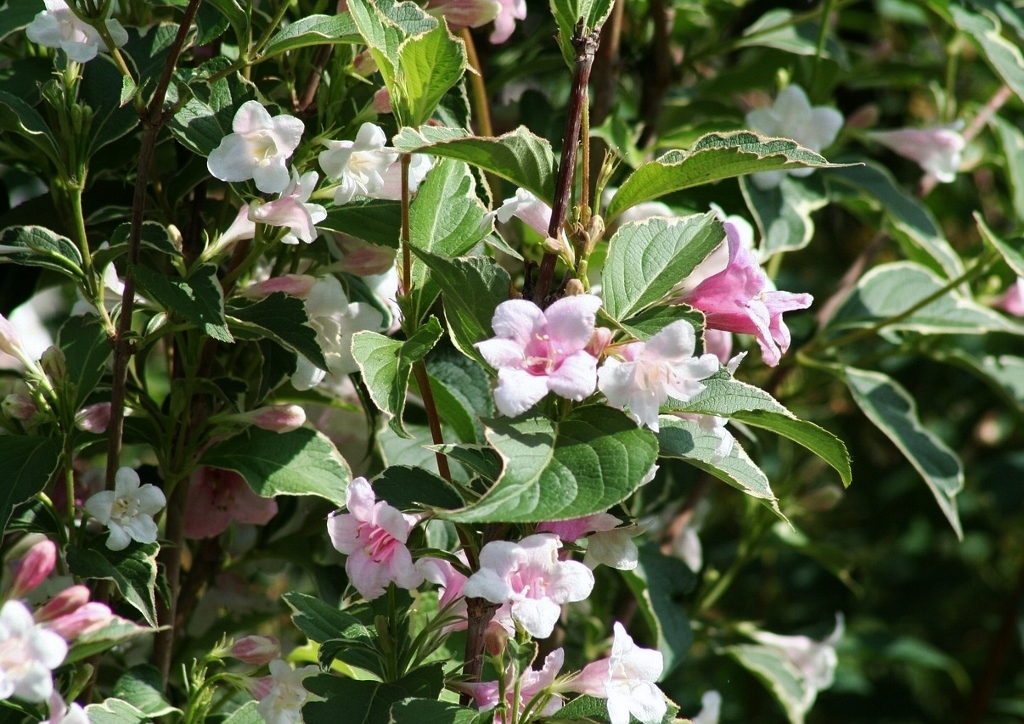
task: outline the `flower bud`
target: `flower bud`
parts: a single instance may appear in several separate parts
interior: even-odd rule
[[[575,296],[587,293],[583,286],[582,282],[578,279],[572,278],[566,283],[565,292],[565,296]]]
[[[105,432],[110,421],[111,415],[111,402],[102,402],[94,404],[82,409],[76,414],[75,421],[75,425],[78,429],[89,432],[97,433],[101,433]]]
[[[53,383],[61,382],[67,376],[67,363],[65,354],[60,348],[54,345],[45,350],[40,360],[43,370]]]
[[[23,395],[15,394],[8,394],[0,404],[4,415],[9,418],[26,422],[35,417],[38,413],[38,409],[33,400]]]
[[[82,635],[102,628],[113,618],[113,614],[107,605],[97,602],[90,602],[81,606],[71,613],[52,620],[47,627],[68,641],[72,641]]]
[[[8,598],[14,599],[19,598],[33,590],[46,578],[53,569],[56,561],[56,545],[48,539],[35,544],[20,561],[15,572],[13,584]]]
[[[354,69],[357,74],[367,78],[377,72],[378,68],[376,61],[370,52],[366,50],[357,55],[353,62]]]
[[[248,412],[230,416],[229,419],[243,422],[247,422],[265,430],[281,433],[292,431],[302,426],[306,420],[305,410],[300,405],[286,405],[270,406],[256,409]]]
[[[276,638],[256,635],[250,635],[237,640],[230,649],[229,655],[245,663],[257,665],[263,665],[279,657],[281,652],[280,643]]]
[[[41,608],[36,611],[34,617],[37,622],[41,623],[53,620],[67,615],[75,611],[89,602],[90,592],[85,585],[73,585],[63,590]]]
[[[610,345],[613,333],[611,329],[602,327],[595,327],[594,332],[590,340],[585,349],[588,353],[595,357],[600,357],[608,346]]]
[[[251,299],[262,299],[276,292],[281,292],[304,300],[309,294],[316,282],[316,278],[308,275],[289,274],[279,277],[274,277],[262,282],[251,285],[242,291],[242,296]]]
[[[393,112],[391,104],[389,92],[386,87],[383,87],[375,92],[371,102],[371,108],[379,114],[389,114]]]
[[[508,632],[500,625],[491,620],[486,628],[484,634],[484,645],[487,652],[492,656],[498,657],[504,652],[509,636]]]

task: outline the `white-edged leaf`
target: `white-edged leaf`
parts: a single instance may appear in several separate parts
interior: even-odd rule
[[[724,650],[765,684],[783,708],[791,724],[803,724],[806,714],[813,705],[817,691],[810,687],[795,665],[778,648],[752,644],[742,644],[728,647]]]
[[[740,178],[741,190],[761,234],[761,240],[758,250],[761,262],[778,253],[799,250],[810,244],[814,231],[814,224],[810,214],[828,204],[828,197],[822,185],[821,177],[817,175],[804,178],[796,178],[786,174],[778,186],[770,189],[761,189],[744,178]]]

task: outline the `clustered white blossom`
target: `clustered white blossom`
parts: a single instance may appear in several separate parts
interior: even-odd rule
[[[167,504],[163,491],[151,484],[141,485],[138,474],[132,468],[122,467],[115,474],[115,490],[96,493],[85,502],[85,510],[102,524],[108,526],[110,533],[106,545],[111,550],[124,550],[133,540],[140,543],[154,543],[157,539],[158,529],[153,517]]]

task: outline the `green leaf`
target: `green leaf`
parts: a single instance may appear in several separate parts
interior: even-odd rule
[[[381,200],[357,200],[341,206],[330,206],[327,219],[317,224],[318,228],[347,234],[376,245],[398,250],[401,231],[401,202]]]
[[[1019,99],[1024,99],[1024,57],[1018,47],[1007,40],[1001,34],[1001,24],[996,17],[988,13],[983,14],[971,12],[961,6],[950,4],[949,9],[956,26],[970,37],[998,75],[1015,93]]]
[[[791,724],[803,724],[805,716],[813,704],[816,697],[816,690],[807,683],[794,664],[787,659],[781,649],[761,645],[743,644],[728,647],[724,650],[765,684],[784,709]]]
[[[0,10],[0,40],[14,32],[22,30],[29,25],[37,14],[47,8],[42,0],[19,0],[7,2]]]
[[[622,571],[623,577],[633,593],[650,630],[656,634],[658,649],[664,657],[664,667],[661,678],[666,678],[683,662],[692,642],[692,633],[689,620],[685,612],[684,597],[692,591],[696,582],[695,575],[680,559],[663,555],[652,542],[639,548],[638,565],[633,571]]]
[[[256,99],[255,88],[246,82],[236,73],[209,83],[203,80],[195,80],[189,87],[193,95],[170,120],[168,127],[177,140],[187,148],[200,156],[207,157],[232,130],[232,122],[237,109],[247,101]],[[229,61],[220,56],[202,67],[214,74],[226,67]],[[224,3],[235,5],[234,0],[223,0]]]
[[[444,685],[443,664],[435,663],[415,669],[396,681],[386,683],[371,681],[361,681],[324,674],[308,678],[304,682],[305,689],[327,700],[305,704],[302,711],[305,724],[336,724],[343,721],[347,724],[377,724],[390,721],[390,710],[392,705],[411,697],[436,699]]]
[[[223,724],[265,724],[265,719],[258,710],[259,702],[252,700],[245,703],[237,709],[229,716],[220,723]]]
[[[5,91],[0,91],[0,130],[16,133],[22,136],[59,165],[61,157],[60,147],[53,133],[43,118],[35,109],[22,99]]]
[[[491,724],[494,720],[494,712],[481,712],[476,709],[464,707],[454,703],[434,700],[420,699],[407,699],[393,705],[391,709],[389,724]]]
[[[819,54],[818,44],[819,23],[815,22],[796,22],[792,10],[776,8],[767,12],[744,30],[742,38],[735,44],[739,47],[749,47],[760,46],[773,48],[798,55],[815,56]],[[841,52],[841,48],[834,41],[826,43],[820,54],[823,58],[832,58]]]
[[[857,157],[840,159],[853,164],[844,168],[830,169],[823,174],[833,197],[839,196],[843,189],[855,191],[854,197],[859,201],[866,195],[876,200],[880,204],[893,228],[896,237],[910,258],[950,278],[955,278],[961,275],[964,269],[962,261],[943,234],[931,211],[920,201],[899,187],[889,171],[882,166],[866,159]]]
[[[490,377],[486,371],[479,363],[452,350],[447,350],[429,355],[426,364],[433,394],[442,422],[452,427],[461,442],[474,443],[483,441],[483,429],[480,418],[495,416],[495,412]]]
[[[1024,133],[1013,124],[994,114],[990,120],[1002,147],[1002,159],[1012,193],[1011,197],[1014,213],[1017,218],[1024,218]]]
[[[445,316],[455,346],[464,354],[478,360],[483,359],[472,345],[493,335],[491,323],[496,307],[509,298],[511,280],[507,272],[490,257],[465,257],[450,259],[415,250],[416,255],[431,271],[432,279],[442,291]]]
[[[931,356],[941,361],[955,363],[970,370],[988,382],[1005,398],[1008,405],[1024,410],[1024,357],[1008,355],[995,356],[991,355],[979,356],[951,346],[949,350],[943,349],[930,351]]]
[[[182,257],[180,249],[175,244],[166,226],[157,222],[149,221],[143,221],[140,231],[140,243],[142,247],[152,249],[162,254],[175,258]],[[123,223],[116,228],[110,238],[110,248],[122,248],[121,253],[126,253],[130,234],[130,223]],[[101,266],[97,260],[99,251],[93,257],[98,269]],[[118,257],[112,255],[111,260]]]
[[[467,65],[467,57],[464,42],[452,36],[446,23],[440,23],[432,30],[409,38],[402,43],[398,52],[398,74],[395,85],[399,93],[391,95],[392,108],[401,127],[418,127],[429,120],[447,91],[460,81]]]
[[[84,708],[90,724],[143,724],[151,721],[150,717],[144,712],[125,701],[114,698],[109,698],[100,704],[90,704]]]
[[[645,341],[659,332],[668,325],[677,321],[685,321],[691,324],[699,335],[704,328],[706,318],[702,312],[684,304],[650,307],[643,311],[620,322],[623,327],[638,340]]]
[[[1024,238],[1018,237],[1008,240],[1004,240],[994,234],[985,223],[980,214],[975,213],[975,219],[983,240],[994,248],[999,253],[1010,268],[1017,276],[1024,277]]]
[[[502,469],[502,461],[499,455],[490,447],[479,445],[467,445],[445,444],[430,447],[461,463],[471,470],[481,475],[488,480],[495,481],[500,477]]]
[[[327,370],[328,364],[319,343],[316,330],[310,325],[304,302],[296,297],[277,292],[255,303],[245,305],[238,299],[233,305],[228,307],[228,318],[240,338],[256,331],[256,338],[267,337],[305,357],[320,369]]]
[[[607,223],[632,206],[683,189],[749,173],[809,167],[816,168],[834,167],[824,157],[788,139],[769,138],[747,131],[708,134],[699,138],[689,151],[670,151],[658,159],[641,165],[626,179],[609,204],[605,217]]]
[[[199,464],[235,471],[240,474],[257,494],[263,497],[316,495],[340,506],[345,504],[347,484],[352,476],[346,463],[330,440],[320,432],[304,427],[287,433],[278,433],[251,427],[243,434],[215,443],[203,453]]]
[[[358,364],[371,397],[378,408],[390,416],[391,428],[399,435],[410,437],[402,420],[412,365],[425,357],[444,332],[435,317],[431,317],[426,324],[419,329],[407,341],[400,341],[371,331],[361,331],[353,334],[352,345],[353,356]]]
[[[549,203],[553,201],[555,180],[557,169],[554,156],[549,142],[537,136],[521,125],[513,131],[497,137],[464,137],[440,140],[429,135],[426,129],[415,130],[410,128],[403,128],[393,141],[396,148],[403,153],[423,152],[436,156],[460,160],[501,177],[533,193],[539,198]]]
[[[725,241],[725,228],[714,211],[703,214],[673,218],[657,217],[625,224],[610,238],[607,258],[602,274],[605,311],[615,319],[625,319],[662,300],[716,248]]]
[[[264,60],[284,52],[313,45],[348,43],[361,43],[362,39],[350,14],[340,13],[336,15],[309,15],[287,25],[273,36],[262,53],[260,59]]]
[[[135,638],[143,636],[152,636],[153,629],[139,625],[126,619],[116,616],[100,629],[80,635],[73,643],[63,663],[69,664],[86,659],[117,646],[122,645]]]
[[[749,425],[763,428],[789,439],[814,453],[839,473],[845,488],[852,483],[852,474],[850,456],[844,443],[830,432],[810,422],[796,418],[791,413],[783,414],[766,410],[752,410],[733,413],[732,418]]]
[[[814,225],[811,214],[826,205],[829,199],[823,188],[820,175],[798,179],[786,174],[778,186],[762,190],[745,178],[740,181],[743,194],[748,206],[752,213],[761,235],[759,256],[762,261],[778,253],[798,250],[808,246],[814,233]]]
[[[881,321],[899,316],[923,301],[941,292],[947,283],[927,268],[911,262],[894,262],[873,268],[861,278],[856,287],[828,323],[827,328],[836,331],[848,328],[868,327]],[[903,330],[926,334],[982,334],[991,331],[1024,333],[1024,327],[996,312],[962,296],[956,291],[950,290],[904,318],[885,326],[890,330]]]
[[[195,269],[187,279],[169,277],[142,265],[131,265],[132,272],[143,294],[158,303],[166,310],[180,316],[214,339],[229,343],[234,341],[225,320],[223,291],[216,276],[218,268],[210,263]]]
[[[80,577],[85,578],[112,580],[125,601],[141,613],[150,626],[157,627],[155,600],[156,578],[156,555],[160,546],[156,543],[132,543],[125,550],[113,551],[105,546],[105,535],[83,547],[72,545],[67,548],[67,561],[71,572]]]
[[[75,410],[80,409],[87,398],[97,386],[106,370],[107,363],[112,354],[112,346],[98,317],[91,315],[70,316],[59,331],[57,344],[65,355],[67,366],[67,379],[74,383],[75,397],[71,402]]]
[[[346,638],[356,640],[370,640],[376,636],[373,630],[366,626],[353,615],[328,604],[316,597],[292,591],[285,593],[282,597],[285,602],[294,612],[292,619],[296,626],[313,642],[320,643],[339,638]]]
[[[443,159],[427,174],[410,206],[410,245],[419,250],[450,257],[459,256],[467,252],[490,232],[490,225],[486,223],[487,211],[476,195],[476,182],[466,163],[450,159]]]
[[[462,507],[465,503],[458,491],[449,483],[442,478],[421,468],[391,465],[370,482],[378,500],[384,500],[392,506],[404,511],[429,509],[430,508],[453,509]]]
[[[783,517],[767,477],[749,457],[741,446],[734,442],[728,454],[723,459],[718,452],[720,441],[716,435],[703,429],[697,422],[666,415],[660,417],[660,429],[657,435],[660,451],[660,457],[681,459],[727,483],[744,493],[762,501],[778,516]]]
[[[82,269],[83,260],[77,246],[69,239],[59,235],[42,226],[13,226],[4,229],[0,234],[0,263],[12,263],[49,269],[71,277],[77,280],[84,277]]]
[[[14,507],[42,491],[59,464],[63,447],[59,440],[46,438],[9,435],[0,435],[0,460],[3,460],[5,484],[0,487],[0,532],[5,530]]]
[[[151,717],[159,717],[174,713],[181,714],[181,710],[171,706],[164,693],[165,687],[161,679],[159,670],[148,664],[133,666],[120,677],[115,685],[113,693],[115,697],[131,704]]]
[[[209,4],[215,8],[227,19],[235,34],[238,46],[243,47],[249,42],[250,32],[250,19],[251,5],[247,3],[248,11],[236,0],[209,0]]]
[[[112,62],[101,62],[83,64],[81,92],[82,99],[94,112],[89,130],[88,153],[92,155],[102,148],[133,131],[140,123],[139,114],[132,104],[127,103],[135,91],[134,83],[127,80]],[[122,97],[127,92],[127,98]]]
[[[626,498],[641,485],[657,458],[657,441],[650,431],[639,428],[621,412],[606,406],[586,406],[575,410],[564,420],[557,422],[541,417],[486,420],[486,438],[503,459],[504,469],[496,484],[475,504],[442,516],[457,522],[534,522],[569,519],[603,511]]]
[[[576,24],[579,19],[583,19],[583,31],[585,36],[594,31],[599,31],[610,13],[614,3],[613,0],[550,0],[550,6],[559,30],[558,41],[563,53],[564,58],[570,67],[574,66],[575,49],[572,42]]]
[[[923,426],[918,417],[915,403],[906,390],[884,374],[847,367],[842,370],[842,376],[850,390],[854,400],[871,422],[885,434],[907,458],[929,486],[939,506],[959,538],[963,538],[956,497],[964,487],[964,473],[959,457],[933,433]]]

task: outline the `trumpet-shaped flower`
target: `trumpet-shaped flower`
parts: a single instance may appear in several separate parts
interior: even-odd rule
[[[869,137],[900,155],[917,162],[925,172],[935,177],[939,182],[948,183],[953,181],[961,163],[961,155],[967,143],[961,134],[952,128],[941,127],[928,129],[905,128],[895,130],[872,132]]]
[[[518,188],[515,196],[504,200],[501,206],[496,209],[493,213],[499,222],[508,223],[512,217],[518,218],[542,236],[547,236],[552,211],[551,207],[526,189]]]
[[[383,175],[399,156],[398,152],[385,146],[387,139],[382,129],[371,123],[363,123],[354,141],[326,141],[327,150],[320,153],[318,158],[321,167],[329,178],[340,182],[333,201],[337,205],[346,204],[356,196],[370,196],[384,187]]]
[[[813,151],[821,151],[834,141],[844,121],[842,114],[832,107],[812,107],[803,89],[796,85],[790,85],[780,93],[771,107],[756,109],[747,114],[746,121],[751,128],[768,136],[788,138]],[[786,171],[771,171],[753,174],[753,181],[759,188],[766,189],[778,186]],[[789,175],[801,177],[811,174],[814,168],[805,168],[788,170]]]
[[[654,724],[662,721],[667,710],[665,697],[655,683],[663,672],[663,655],[658,651],[637,647],[620,622],[615,622],[611,655],[607,658],[587,665],[567,686],[578,692],[606,699],[610,724],[628,724],[631,716],[644,724]]]
[[[282,659],[275,659],[269,663],[270,675],[256,680],[252,685],[253,694],[258,701],[257,709],[266,724],[297,724],[303,721],[302,708],[309,695],[302,684],[302,680],[319,672],[318,667],[310,665],[295,669]]]
[[[622,347],[619,352],[622,358],[609,357],[598,373],[598,387],[607,398],[609,404],[620,409],[628,409],[631,417],[639,424],[646,425],[655,432],[659,431],[658,410],[670,396],[685,402],[703,390],[704,386],[700,381],[714,374],[719,368],[718,358],[710,353],[695,357],[696,336],[693,327],[683,319],[668,325],[645,342],[634,342]]]
[[[78,18],[70,8],[65,0],[44,0],[45,10],[39,12],[26,28],[26,36],[33,42],[43,46],[62,49],[72,61],[82,63],[90,61],[100,52],[106,50],[106,45],[99,31],[93,26]],[[103,21],[115,47],[122,47],[128,40],[128,34],[117,20],[109,18]]]
[[[252,179],[260,191],[266,193],[280,193],[289,186],[290,177],[286,163],[299,144],[304,128],[302,121],[286,114],[271,117],[268,111],[257,101],[247,101],[237,110],[232,123],[232,133],[224,137],[218,147],[211,152],[207,164],[210,174],[223,181],[238,182]]]
[[[110,533],[106,545],[111,550],[124,550],[132,539],[140,543],[151,543],[156,541],[158,532],[157,526],[152,516],[159,512],[166,504],[164,493],[158,488],[150,484],[140,486],[138,474],[132,468],[122,467],[115,474],[115,490],[96,493],[85,502],[86,511],[104,525],[108,526]]]
[[[57,691],[52,691],[49,700],[49,714],[50,718],[41,722],[40,724],[89,724],[89,718],[85,711],[79,703],[73,703],[69,706]]]
[[[225,531],[233,520],[260,525],[267,523],[279,510],[275,500],[257,495],[241,475],[234,471],[203,467],[193,473],[187,499],[187,506],[191,513],[185,519],[184,532],[186,537],[197,539],[213,537]]]
[[[393,582],[400,588],[413,589],[423,582],[424,576],[414,565],[407,544],[409,533],[419,520],[415,516],[402,513],[384,501],[377,501],[369,482],[360,476],[349,483],[346,499],[347,513],[332,513],[327,524],[329,536],[336,550],[348,556],[345,568],[352,584],[364,599],[371,600],[383,595],[388,584]]]
[[[748,635],[760,644],[775,650],[793,665],[806,686],[805,701],[808,709],[813,702],[817,692],[829,688],[833,682],[837,663],[835,647],[844,634],[844,618],[841,612],[836,614],[836,626],[832,634],[820,642],[805,636],[786,636],[758,630],[752,631]]]
[[[512,416],[521,414],[538,402],[550,391],[562,397],[580,401],[593,393],[596,382],[596,360],[586,349],[594,333],[596,313],[601,303],[599,297],[584,294],[560,299],[543,311],[537,305],[525,300],[510,300],[499,304],[491,320],[496,337],[475,345],[487,362],[498,371],[498,385],[494,392],[497,408],[502,414]]]
[[[810,306],[813,300],[812,295],[775,291],[751,251],[743,247],[739,233],[733,224],[725,222],[729,255],[728,266],[722,271],[707,278],[690,291],[681,296],[680,300],[704,312],[707,328],[737,333],[754,335],[761,349],[764,362],[770,366],[776,366],[789,347],[791,338],[782,316],[784,312],[804,309]]]
[[[499,0],[502,9],[495,19],[495,28],[489,39],[492,44],[500,44],[505,42],[511,35],[515,28],[515,21],[525,19],[527,14],[527,7],[526,0]]]
[[[587,537],[587,549],[583,563],[594,569],[599,563],[621,570],[634,570],[638,563],[638,549],[632,538],[639,532],[637,526],[618,527],[622,521],[608,513],[599,513],[565,521],[545,522],[537,526],[537,533],[553,533],[566,542],[573,542]]]
[[[300,240],[310,244],[317,236],[315,225],[327,218],[326,209],[321,205],[308,202],[318,180],[318,175],[314,170],[300,176],[296,170],[292,168],[291,183],[282,192],[278,199],[265,203],[253,203],[249,209],[249,219],[266,225],[289,228],[289,232],[282,238],[282,242],[288,244],[297,244]]]
[[[341,385],[346,375],[359,370],[351,349],[351,342],[354,332],[366,329],[379,329],[383,322],[383,314],[367,303],[355,302],[350,303],[339,280],[331,275],[320,279],[314,284],[305,301],[305,307],[311,325],[317,333],[317,339],[328,364],[328,370],[321,370],[305,357],[298,356],[296,370],[291,379],[293,386],[299,390],[308,390],[320,384],[326,380],[336,387]]]
[[[28,608],[19,601],[9,600],[0,609],[0,701],[14,696],[32,702],[41,702],[47,700],[53,691],[53,685],[51,671],[62,663],[68,649],[67,642],[58,634],[39,627],[34,620]]]
[[[521,673],[516,689],[516,673],[511,662],[505,672],[504,683],[506,702],[510,708],[516,703],[520,712],[536,697],[551,689],[564,662],[564,650],[559,648],[546,655],[541,670],[531,669]],[[498,681],[463,684],[473,697],[481,711],[488,711],[495,708],[500,701],[501,689]],[[536,716],[551,716],[562,707],[562,697],[554,692],[542,708],[533,711]],[[495,714],[495,724],[502,724],[506,719],[499,714]],[[514,701],[518,691],[518,702]]]
[[[497,0],[430,0],[425,8],[432,15],[443,17],[451,28],[473,27],[479,27],[496,19],[503,9],[502,4]]]
[[[26,554],[19,562],[15,570],[13,583],[8,595],[11,599],[20,598],[37,588],[55,567],[57,551],[56,544],[47,539],[39,542],[32,546]]]
[[[594,587],[594,576],[588,567],[576,561],[560,561],[557,554],[562,545],[557,535],[542,533],[528,536],[518,543],[506,541],[493,541],[485,545],[479,555],[480,569],[472,575],[463,587],[464,596],[471,598],[483,598],[493,603],[508,604],[511,621],[501,621],[500,610],[497,620],[508,629],[515,621],[530,635],[540,639],[550,636],[560,615],[562,604],[586,599]]]
[[[465,602],[463,591],[464,585],[468,578],[462,573],[449,561],[439,558],[424,557],[417,560],[415,564],[426,581],[436,584],[440,587],[438,605],[439,610],[451,606],[446,614],[457,620],[450,624],[444,629],[452,631],[465,629],[468,625],[467,616],[467,606]],[[459,551],[456,555],[465,564],[466,558],[464,551]]]

